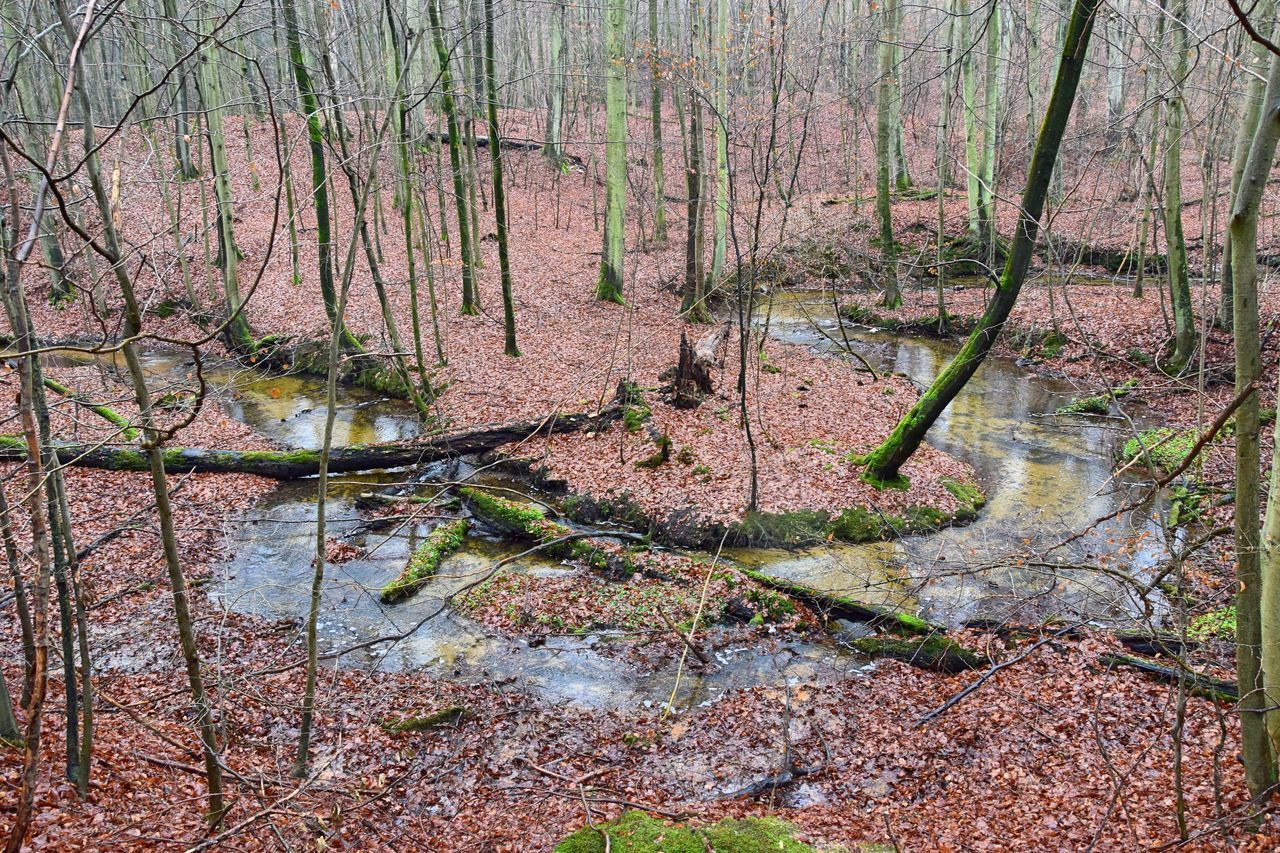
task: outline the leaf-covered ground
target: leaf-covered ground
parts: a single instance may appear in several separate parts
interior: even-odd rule
[[[942,676],[892,662],[851,664],[844,676],[817,680],[788,671],[787,634],[744,638],[777,647],[777,681],[665,718],[652,708],[600,709],[413,673],[374,673],[346,666],[321,671],[314,775],[300,785],[290,777],[301,696],[302,633],[298,621],[271,622],[224,611],[200,586],[220,563],[224,524],[272,487],[247,476],[189,476],[173,471],[179,535],[224,743],[234,806],[216,843],[227,849],[299,848],[489,850],[545,849],[576,828],[636,807],[711,820],[727,815],[776,813],[800,826],[805,838],[837,843],[873,841],[911,849],[1134,849],[1176,842],[1174,747],[1176,691],[1100,661],[1107,639],[1057,640],[1000,673],[934,723],[914,724],[980,675]],[[90,544],[124,527],[85,559],[100,701],[94,787],[82,802],[59,772],[62,694],[56,657],[31,847],[45,849],[181,849],[200,843],[203,787],[163,566],[144,476],[70,470],[67,483],[79,543]],[[652,388],[676,358],[680,245],[630,252],[625,310],[592,299],[600,237],[593,224],[594,177],[547,170],[537,155],[513,155],[510,193],[521,359],[502,358],[495,246],[485,240],[481,317],[459,317],[456,260],[439,264],[440,336],[450,361],[434,378],[447,386],[438,414],[455,427],[589,409],[609,399],[621,379]],[[766,358],[748,358],[749,414],[756,429],[761,506],[771,509],[846,507],[869,496],[844,456],[881,438],[915,392],[900,378],[872,381],[845,365],[767,343]],[[634,465],[654,450],[648,430],[540,439],[518,448],[584,492],[626,492],[648,507],[697,507],[716,519],[741,512],[749,470],[735,396],[737,339],[730,336],[717,396],[689,415],[651,399],[652,426],[673,438],[673,458],[655,471]],[[1210,333],[1208,394],[1142,367],[1131,349],[1154,359],[1166,335],[1155,281],[1144,300],[1132,301],[1126,285],[1028,289],[1014,322],[1044,330],[1056,315],[1068,343],[1040,366],[1078,378],[1083,394],[1137,376],[1134,397],[1180,427],[1209,422],[1228,397],[1226,337]],[[272,227],[273,165],[260,157],[261,193],[249,188],[243,148],[233,141],[231,153],[249,318],[258,333],[324,334],[324,315],[314,277],[314,225],[303,212],[302,282],[295,286],[283,242],[264,266]],[[1191,698],[1183,728],[1181,769],[1191,847],[1275,848],[1280,835],[1269,821],[1258,836],[1243,830],[1244,790],[1232,709]],[[821,202],[868,191],[866,150],[852,160],[829,116],[817,124],[786,232],[778,209],[765,218],[771,245],[826,238],[823,224],[846,216],[842,242],[855,257],[840,285],[868,287],[867,206]],[[201,336],[185,313],[157,310],[185,294],[154,185],[156,162],[132,139],[121,153],[121,228],[151,259],[137,268],[150,332],[179,337]],[[1065,183],[1088,194],[1090,217],[1057,215],[1055,233],[1123,247],[1136,217],[1122,204],[1123,176],[1069,165]],[[471,610],[496,631],[528,630],[504,609],[527,594],[557,605],[567,626],[602,605],[580,598],[600,581],[586,575],[517,582]],[[55,309],[43,299],[42,271],[25,272],[40,335],[63,338],[119,333],[119,313],[97,316],[89,298]],[[877,495],[879,501],[947,502],[940,478],[973,474],[955,459],[927,448],[911,465],[912,492]],[[209,404],[178,437],[190,446],[261,447],[262,440]],[[117,377],[93,367],[53,366],[51,375],[130,415],[129,394]],[[379,312],[366,269],[358,264],[349,321],[381,348]],[[406,260],[398,240],[385,239],[384,264],[395,312],[407,329]],[[101,439],[110,433],[96,417],[62,401],[53,415],[58,436]],[[1232,591],[1230,553],[1222,550],[1188,568],[1202,590]],[[0,606],[0,663],[10,686],[21,683],[12,607]],[[0,831],[12,820],[20,757],[0,748]],[[926,245],[933,201],[898,203],[899,232]],[[468,713],[428,731],[396,731],[396,722],[459,706]],[[1229,442],[1211,447],[1205,481],[1229,483]],[[964,637],[996,659],[1015,657],[1030,642]],[[754,799],[728,796],[789,769],[795,781]],[[934,297],[928,283],[909,286],[903,316],[926,313]],[[980,290],[948,293],[948,311],[973,314],[982,304]],[[665,596],[674,623],[689,618],[687,594]],[[17,431],[11,408],[16,377],[5,374],[5,431]],[[339,195],[339,241],[350,238],[349,201]],[[602,617],[621,625],[643,595]],[[22,480],[11,465],[4,478],[13,506]],[[195,183],[182,190],[184,210],[199,210]],[[636,248],[646,216],[632,217],[629,246]],[[963,221],[958,195],[946,201],[950,223]],[[1277,300],[1268,287],[1262,301],[1269,328]],[[256,127],[255,151],[266,151],[272,132]],[[914,152],[916,174],[926,174],[927,150]],[[1012,205],[1001,204],[1002,229],[1012,228]],[[307,164],[298,156],[292,165],[302,186]],[[679,152],[671,151],[667,173],[679,174]],[[1195,197],[1195,168],[1189,164],[1187,198]],[[1274,343],[1268,336],[1267,375],[1273,376]]]

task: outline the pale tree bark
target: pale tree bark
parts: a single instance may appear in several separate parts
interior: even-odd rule
[[[964,118],[965,142],[966,194],[969,229],[976,233],[979,229],[981,198],[976,106],[976,87],[970,19],[971,15],[970,0],[958,0],[957,18],[958,22],[956,48],[959,54]]]
[[[504,314],[504,353],[510,357],[518,357],[520,353],[517,344],[512,275],[510,265],[508,246],[509,239],[503,179],[503,160],[498,115],[495,58],[495,29],[493,0],[484,0],[485,26],[485,46],[484,67],[485,73],[489,146],[492,174],[494,206],[498,244],[500,275]]]
[[[897,13],[894,7],[899,0],[886,0],[881,11],[882,33],[878,47],[879,69],[876,131],[876,201],[884,290],[883,302],[886,307],[897,308],[902,302],[897,277],[897,260],[892,220],[891,197],[892,153],[891,147],[895,97],[894,70]]]
[[[658,21],[658,0],[648,0],[648,20],[650,47],[651,103],[651,130],[653,150],[653,180],[655,204],[654,234],[656,242],[664,242],[668,239],[665,191],[665,167],[663,159],[662,82],[662,70],[659,46],[660,36]]]
[[[625,237],[624,215],[627,189],[626,171],[627,105],[624,46],[625,40],[626,0],[607,0],[604,8],[605,28],[606,171],[606,197],[601,264],[595,296],[600,300],[622,303],[624,279],[623,272]]]
[[[550,71],[547,95],[547,120],[543,152],[557,169],[563,165],[562,125],[566,80],[565,64],[567,60],[567,41],[565,35],[565,20],[568,0],[554,0],[550,15],[550,48],[549,53]]]
[[[995,192],[996,164],[999,118],[1000,78],[1002,67],[1003,40],[1001,36],[1002,17],[997,0],[990,0],[991,6],[985,22],[986,48],[983,133],[979,162],[978,191],[978,231],[983,244],[987,248],[989,262],[993,257],[995,230]]]
[[[1182,217],[1181,149],[1183,144],[1183,127],[1185,104],[1183,91],[1188,74],[1187,55],[1187,0],[1173,0],[1169,13],[1169,30],[1172,37],[1169,51],[1172,61],[1172,84],[1167,101],[1164,137],[1164,218],[1169,284],[1175,324],[1175,344],[1173,354],[1164,367],[1169,373],[1178,374],[1187,366],[1196,344],[1196,335]]]
[[[716,35],[711,46],[715,56],[716,180],[712,259],[708,289],[715,289],[723,276],[727,245],[727,232],[729,208],[728,121],[728,52],[728,19],[729,13],[727,0],[715,0]]]
[[[1265,77],[1270,55],[1266,47],[1256,42],[1251,43],[1246,64],[1246,78],[1243,117],[1237,132],[1232,155],[1231,193],[1233,208],[1259,120],[1266,81]],[[1229,331],[1233,325],[1233,262],[1229,220],[1228,225],[1228,238],[1225,242],[1221,273],[1220,305],[1217,314],[1220,324]],[[1272,11],[1275,4],[1269,0],[1261,0],[1250,16],[1254,26],[1264,37],[1269,37]]]
[[[1280,648],[1280,468],[1280,447],[1273,450],[1271,485],[1259,548],[1259,391],[1253,391],[1236,410],[1236,439],[1235,551],[1237,564],[1236,641],[1240,704],[1242,753],[1251,794],[1261,798],[1276,781],[1276,748],[1280,740]],[[1273,57],[1260,112],[1229,221],[1234,283],[1233,297],[1236,363],[1236,385],[1238,394],[1261,380],[1258,304],[1257,235],[1261,202],[1280,138],[1280,57]]]

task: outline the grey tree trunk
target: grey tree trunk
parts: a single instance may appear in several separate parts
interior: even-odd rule
[[[1276,781],[1274,745],[1280,742],[1280,655],[1280,472],[1274,467],[1280,460],[1280,450],[1273,451],[1271,484],[1262,536],[1259,542],[1259,390],[1246,397],[1236,412],[1236,466],[1235,547],[1237,566],[1237,676],[1239,684],[1242,751],[1250,793],[1261,798]],[[1238,394],[1261,380],[1258,301],[1257,233],[1261,201],[1280,139],[1280,56],[1272,58],[1262,106],[1229,221],[1234,281],[1233,297],[1236,363],[1236,385]]]

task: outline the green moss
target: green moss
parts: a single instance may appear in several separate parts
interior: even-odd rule
[[[642,405],[629,405],[624,409],[623,416],[623,424],[627,431],[634,434],[639,432],[643,429],[643,425],[646,420],[651,417],[651,411],[648,406]]]
[[[649,456],[636,462],[636,467],[644,469],[655,469],[670,460],[672,443],[668,435],[664,433],[659,436],[656,443],[657,447],[655,452]]]
[[[779,591],[808,604],[817,610],[832,616],[870,624],[901,634],[940,634],[942,629],[914,615],[832,593],[822,591],[782,578],[775,577],[744,567],[740,569],[744,575],[762,586]]]
[[[906,475],[899,473],[890,478],[882,478],[875,475],[869,469],[860,474],[860,479],[878,489],[890,488],[904,491],[910,488],[910,480]]]
[[[875,637],[858,638],[848,641],[849,646],[871,657],[888,657],[923,668],[949,673],[955,673],[984,668],[990,665],[990,661],[978,653],[968,649],[945,637],[931,635],[925,637],[906,640]]]
[[[1184,460],[1199,438],[1199,433],[1194,430],[1176,430],[1167,426],[1143,431],[1126,442],[1122,449],[1122,457],[1127,463],[1136,460],[1145,463],[1147,455],[1156,467],[1168,470],[1176,469]],[[1143,450],[1145,446],[1146,452],[1145,456]]]
[[[880,315],[870,308],[856,303],[845,305],[841,310],[841,316],[848,321],[869,326],[884,327],[890,325],[890,321]]]
[[[538,536],[542,534],[546,520],[543,512],[537,508],[520,504],[473,487],[460,487],[459,494],[475,514],[509,532]]]
[[[796,828],[785,822],[772,817],[735,819],[727,819],[713,825],[700,827],[692,824],[669,824],[639,811],[629,811],[614,821],[596,828],[584,827],[561,841],[555,848],[555,853],[602,853],[606,850],[605,835],[609,840],[608,849],[615,853],[705,853],[709,850],[718,853],[804,853],[821,849],[794,839]]]
[[[1193,618],[1188,627],[1187,634],[1190,639],[1201,641],[1217,638],[1234,639],[1237,629],[1236,610],[1233,605],[1199,615]]]
[[[1077,398],[1057,409],[1056,414],[1085,414],[1106,415],[1110,410],[1111,397],[1122,398],[1128,395],[1138,384],[1137,379],[1131,379],[1111,390],[1110,394],[1104,393],[1087,397]]]
[[[1135,347],[1128,350],[1126,354],[1127,358],[1142,366],[1150,367],[1154,365],[1154,359],[1140,349]]]
[[[757,612],[750,623],[754,625],[766,622],[779,622],[796,612],[794,602],[776,592],[766,589],[753,588],[747,591],[745,597],[748,602],[754,606]]]
[[[413,595],[438,571],[440,563],[449,555],[462,546],[468,526],[465,519],[458,519],[438,526],[431,531],[426,540],[413,554],[406,567],[394,581],[381,591],[381,602],[388,604],[396,603]]]
[[[986,496],[977,485],[963,482],[950,477],[944,477],[940,481],[943,486],[960,504],[974,514],[986,504]]]
[[[844,509],[831,524],[831,531],[835,538],[852,543],[859,543],[885,539],[886,527],[885,519],[880,515],[858,507]]]
[[[436,711],[421,715],[411,715],[397,719],[385,719],[379,724],[386,732],[394,734],[410,732],[419,732],[454,724],[468,716],[469,712],[465,706],[457,705],[451,705]]]

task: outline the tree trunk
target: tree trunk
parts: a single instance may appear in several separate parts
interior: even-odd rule
[[[1196,344],[1196,334],[1182,221],[1181,149],[1183,144],[1184,83],[1188,75],[1187,58],[1186,0],[1174,0],[1169,21],[1172,38],[1170,53],[1173,63],[1173,82],[1167,101],[1164,147],[1165,232],[1169,282],[1175,325],[1175,349],[1165,369],[1172,374],[1180,373],[1189,361]]]
[[[547,97],[546,139],[541,150],[556,168],[561,168],[563,153],[561,134],[566,77],[567,44],[564,31],[567,0],[555,0],[550,16],[550,43],[549,60],[551,65]]]
[[[1231,193],[1233,208],[1238,194],[1243,172],[1251,150],[1255,132],[1259,121],[1266,82],[1269,52],[1265,46],[1252,42],[1247,68],[1251,72],[1247,77],[1243,116],[1235,141],[1232,160]],[[1230,332],[1233,325],[1233,276],[1232,243],[1229,223],[1222,262],[1220,302],[1218,314],[1220,325]],[[1264,36],[1269,35],[1272,0],[1262,0],[1250,17]]]
[[[668,237],[666,217],[665,182],[665,168],[663,158],[663,137],[661,69],[659,50],[660,37],[658,23],[658,0],[649,0],[648,13],[651,87],[651,123],[653,168],[653,181],[655,205],[654,236],[656,241],[665,242]]]
[[[879,58],[879,70],[876,133],[876,203],[884,285],[883,305],[890,308],[898,308],[902,301],[897,278],[897,263],[892,220],[891,197],[891,154],[893,105],[895,93],[893,83],[893,63],[896,41],[894,0],[888,0],[882,7],[882,33],[878,48]]]
[[[484,0],[485,24],[485,51],[484,64],[487,100],[488,135],[490,139],[500,141],[490,147],[494,202],[504,316],[504,353],[510,357],[518,357],[520,353],[517,344],[512,278],[508,250],[508,228],[503,181],[503,169],[498,116],[495,59],[493,0]]]
[[[448,129],[450,162],[457,218],[463,289],[461,313],[465,315],[475,315],[479,313],[475,296],[475,288],[471,232],[463,170],[461,145],[462,141],[454,95],[453,79],[450,67],[450,58],[444,42],[440,0],[427,0],[427,5],[435,50],[439,67],[442,108],[445,114]]]
[[[623,303],[625,227],[624,217],[627,187],[626,172],[627,104],[624,43],[625,45],[626,0],[607,0],[604,8],[606,131],[606,209],[600,272],[595,297],[604,301]]]
[[[1237,677],[1239,681],[1242,749],[1249,788],[1254,797],[1261,797],[1277,779],[1273,749],[1280,729],[1280,635],[1280,475],[1275,466],[1280,460],[1280,449],[1274,450],[1271,485],[1261,543],[1259,539],[1259,391],[1253,392],[1241,404],[1236,413],[1236,465],[1235,548],[1237,563]],[[1280,58],[1272,58],[1263,101],[1265,112],[1254,118],[1256,125],[1229,221],[1234,283],[1233,296],[1237,393],[1261,380],[1258,301],[1257,236],[1260,205],[1280,137]]]
[[[533,435],[601,429],[617,417],[617,408],[610,407],[597,414],[558,415],[535,421],[505,424],[413,442],[383,445],[336,448],[330,453],[329,470],[335,474],[403,467],[470,454],[486,452]],[[249,451],[172,447],[165,447],[160,457],[166,467],[185,472],[208,473],[249,473],[278,480],[289,480],[318,475],[320,459],[318,451],[297,450],[281,451]],[[65,465],[99,469],[137,472],[151,470],[147,452],[136,448],[57,442],[53,445]],[[0,436],[0,460],[18,460],[24,458],[25,446],[20,436]]]
[[[864,480],[879,485],[906,485],[900,469],[920,445],[931,426],[977,370],[995,342],[1016,301],[1031,260],[1053,170],[1075,98],[1099,0],[1075,0],[1054,87],[1033,155],[1023,195],[1018,226],[995,295],[963,347],[881,445],[865,457]]]

